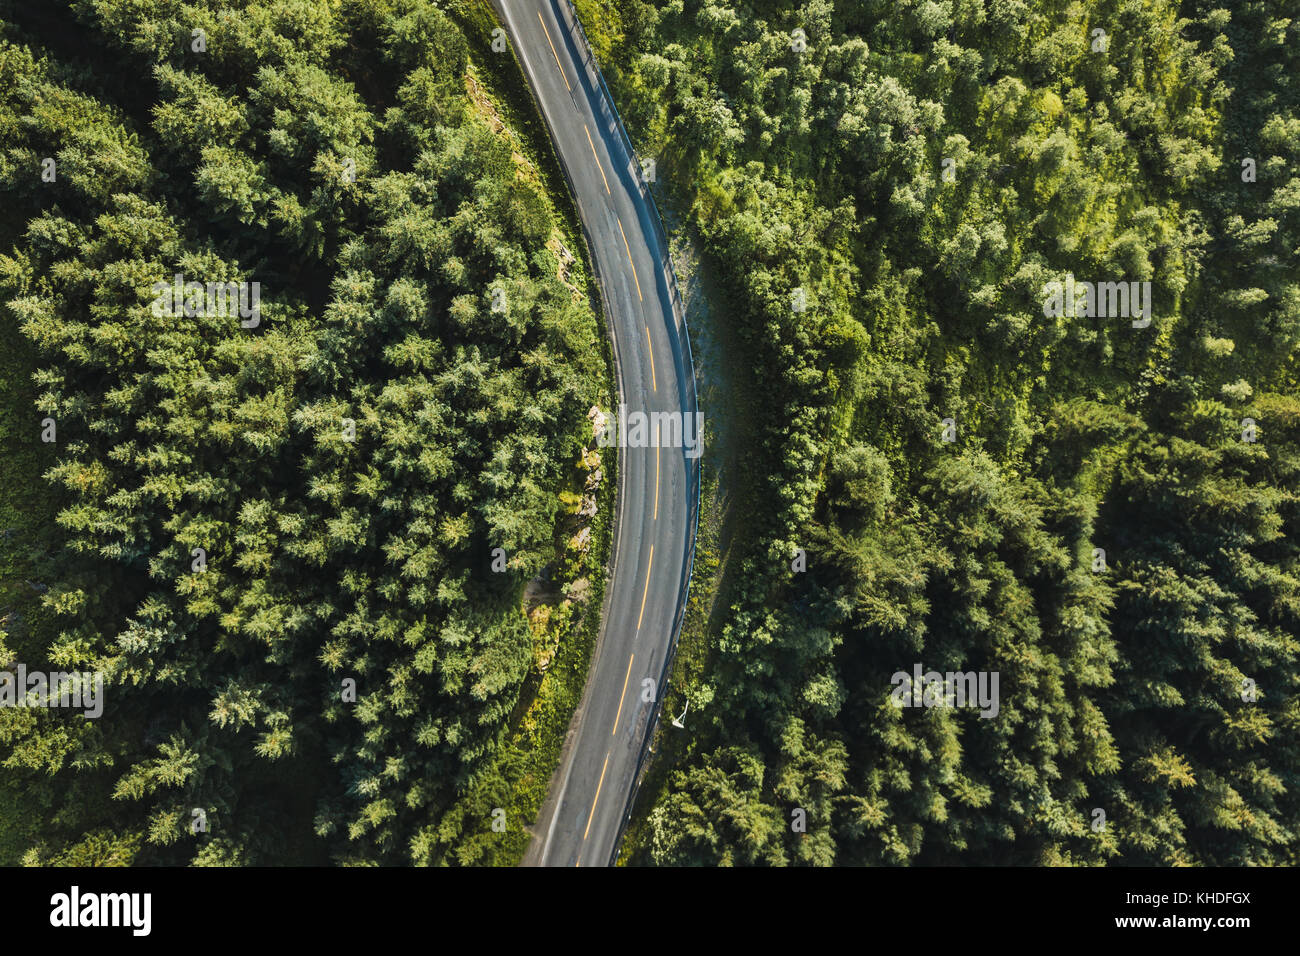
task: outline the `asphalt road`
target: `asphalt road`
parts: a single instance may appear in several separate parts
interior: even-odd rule
[[[675,619],[688,587],[700,464],[680,446],[620,448],[619,488],[612,574],[607,590],[602,628],[582,701],[569,729],[564,752],[536,824],[524,865],[567,866],[609,865],[613,860],[657,709],[658,699],[675,636]],[[572,189],[601,286],[613,338],[619,390],[629,412],[695,414],[697,406],[683,316],[671,276],[668,252],[655,228],[656,213],[643,183],[639,161],[625,148],[616,111],[606,97],[565,0],[493,0],[548,127]]]

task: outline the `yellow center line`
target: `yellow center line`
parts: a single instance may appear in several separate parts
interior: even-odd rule
[[[630,676],[630,672],[635,655],[632,655],[629,660],[628,670],[625,679],[614,726],[611,732],[611,736],[616,734],[627,687]]]
[[[650,360],[652,375],[652,384],[653,390],[657,392],[657,377],[655,373],[653,350],[649,329],[646,325],[646,332],[649,349]]]
[[[549,44],[556,62],[567,89],[571,92],[571,87],[565,75],[549,33],[539,11],[538,10],[537,15],[545,33]]]
[[[625,247],[630,266],[632,270],[638,294],[639,301],[644,301],[639,283],[639,279],[630,253],[630,248],[624,231],[621,222],[621,218],[616,216]]]
[[[596,163],[601,173],[607,193],[611,194],[607,179],[594,148],[594,143],[590,135],[589,129],[584,123],[584,129],[586,133],[593,156],[596,160]]]
[[[648,593],[648,588],[650,577],[650,569],[652,568],[654,548],[651,544],[649,554],[649,558],[645,588],[643,592],[643,597],[638,620],[637,630],[639,631],[642,622],[646,600]]]
[[[658,438],[663,428],[659,428],[656,441],[656,460],[655,483],[654,511],[653,518],[657,521],[657,516],[659,497],[660,448],[660,443]]]
[[[584,832],[584,842],[587,837],[594,817],[594,812],[600,793],[609,758],[609,754],[607,753],[597,789],[589,815],[588,823]]]

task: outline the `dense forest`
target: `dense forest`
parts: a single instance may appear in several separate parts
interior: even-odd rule
[[[0,650],[5,665],[107,675],[103,716],[36,708],[0,708],[2,862],[182,864],[514,862],[522,851],[583,678],[603,591],[611,481],[599,485],[588,408],[611,403],[611,365],[577,222],[513,58],[494,55],[485,6],[424,0],[83,0],[37,3],[0,2],[0,290],[5,451]]]
[[[660,183],[726,302],[712,312],[740,345],[731,360],[754,434],[734,463],[745,490],[715,609],[686,634],[668,710],[692,708],[686,731],[664,730],[666,773],[644,794],[629,859],[660,864],[1294,864],[1300,860],[1300,270],[1300,9],[1281,0],[1094,0],[814,0],[797,6],[761,0],[582,0],[578,3],[639,151],[656,159]],[[891,677],[915,670],[1000,675],[997,715],[957,706],[896,707]],[[1076,308],[1052,308],[1044,290],[1077,282],[1120,283],[1149,295],[1143,314],[1110,313],[1080,291]]]
[[[686,632],[664,706],[686,724],[662,729],[623,858],[655,865],[1297,865],[1300,849],[1300,12],[1294,0],[611,0],[575,0],[634,142],[656,165],[656,190],[710,279],[712,332],[729,343],[730,402],[704,411],[744,436],[707,464],[736,490],[724,543],[704,533]],[[513,56],[492,50],[493,15],[479,0],[0,0],[0,667],[105,674],[104,713],[0,706],[0,864],[507,864],[519,861],[585,676],[604,588],[616,461],[593,445],[588,408],[613,403],[610,353],[577,219]],[[996,707],[898,706],[897,676],[926,672],[998,675]]]

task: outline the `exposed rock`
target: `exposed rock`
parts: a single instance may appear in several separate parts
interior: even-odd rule
[[[586,415],[592,423],[593,429],[593,439],[598,440],[607,427],[607,416],[600,410],[598,406],[593,405]]]
[[[591,598],[591,586],[589,578],[583,577],[574,581],[567,587],[565,592],[567,597],[575,603],[584,604]]]
[[[575,260],[573,253],[566,247],[560,238],[558,230],[555,230],[547,241],[546,246],[557,258],[557,277],[570,291],[574,301],[580,301],[583,297],[581,290],[570,281],[571,267]]]
[[[591,538],[591,532],[590,527],[584,527],[570,539],[570,546],[576,550],[584,552],[590,548]]]

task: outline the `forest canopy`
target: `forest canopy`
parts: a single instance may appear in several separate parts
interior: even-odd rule
[[[1300,321],[1300,24],[1280,2],[1191,0],[814,0],[797,6],[761,0],[580,1],[639,151],[656,158],[661,181],[717,285],[752,438],[736,452],[746,521],[729,544],[727,583],[698,635],[698,662],[677,672],[676,713],[690,700],[695,724],[665,741],[672,767],[645,801],[631,859],[662,864],[1296,864],[1300,839],[1300,409],[1297,368]],[[892,679],[915,672],[999,675],[1000,705],[993,719],[971,707],[896,707]]]
[[[31,405],[17,409],[13,430],[40,463],[20,479],[47,483],[48,525],[19,545],[25,614],[6,607],[0,655],[36,668],[104,673],[107,705],[101,719],[32,708],[0,709],[4,782],[39,825],[10,852],[34,863],[248,864],[441,862],[493,827],[493,807],[510,809],[507,858],[525,838],[511,788],[531,785],[507,766],[519,716],[538,692],[537,633],[520,600],[527,581],[554,588],[602,565],[600,535],[590,556],[568,548],[593,404],[609,404],[609,356],[583,264],[581,239],[538,124],[511,129],[522,82],[508,57],[490,62],[486,22],[479,6],[414,0],[256,0],[211,2],[83,0],[69,3],[0,3],[0,321],[30,363]],[[577,626],[584,608],[564,600],[549,620],[552,634]]]
[[[735,483],[724,559],[697,561],[689,622],[663,707],[688,720],[662,732],[624,858],[654,865],[1296,865],[1300,850],[1300,21],[1277,0],[667,0],[575,0],[623,117],[684,243],[699,253],[735,394],[707,414],[745,437],[707,465]],[[605,482],[589,548],[572,545],[594,484],[588,408],[612,401],[609,350],[560,174],[511,57],[491,58],[492,16],[478,0],[0,0],[0,430],[12,451],[0,471],[0,657],[8,664],[106,675],[104,715],[0,707],[0,859],[35,864],[516,863],[578,696],[598,618],[612,481]],[[952,706],[928,673],[969,677],[973,706]]]

